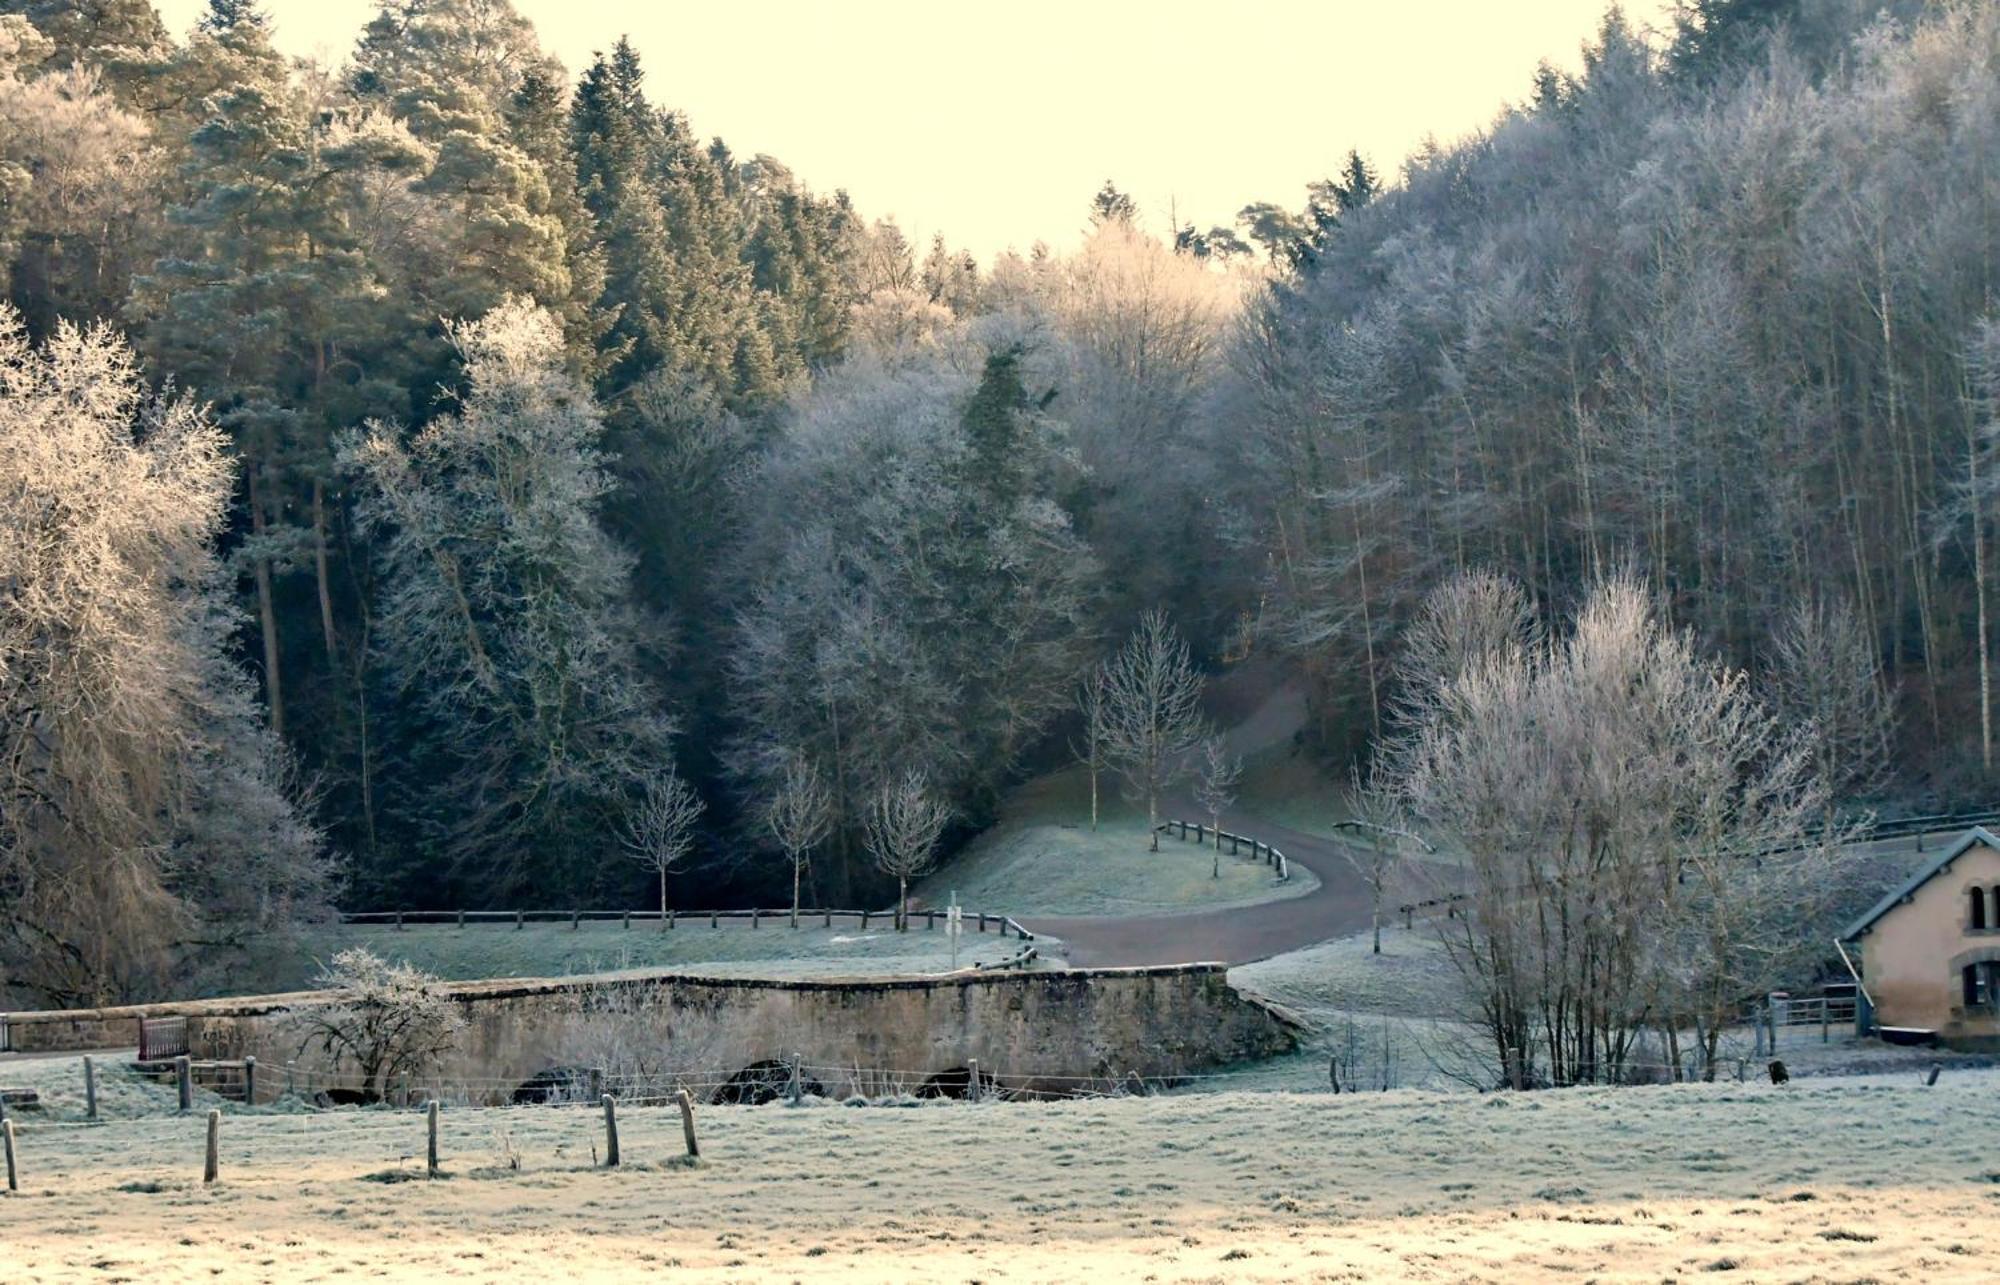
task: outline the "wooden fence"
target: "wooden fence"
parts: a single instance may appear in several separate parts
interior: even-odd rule
[[[342,924],[383,924],[399,930],[411,925],[446,924],[462,927],[473,924],[504,924],[520,930],[528,923],[566,923],[575,931],[585,922],[618,922],[627,930],[637,923],[659,923],[663,917],[659,910],[458,910],[345,911],[338,916]],[[758,930],[768,924],[789,925],[792,913],[789,908],[771,909],[754,908],[738,910],[666,911],[665,924],[670,931],[688,923],[717,928],[725,921]],[[895,921],[895,910],[801,909],[797,917],[803,926],[816,920],[824,928],[832,928],[837,919],[847,921],[866,931],[872,924]],[[1035,935],[1010,916],[991,912],[964,911],[963,922],[981,933],[992,931],[1024,941],[1035,941]],[[933,908],[910,910],[911,924],[922,918],[925,930],[934,930],[943,911]]]
[[[1249,856],[1262,861],[1276,871],[1277,877],[1280,881],[1289,880],[1289,863],[1283,853],[1274,846],[1257,839],[1200,824],[1170,819],[1159,824],[1157,829],[1160,833],[1175,834],[1182,840],[1192,840],[1203,846],[1226,843],[1230,855],[1242,855],[1247,847]]]

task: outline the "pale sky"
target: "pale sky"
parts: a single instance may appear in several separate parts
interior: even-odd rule
[[[1206,228],[1256,199],[1300,207],[1306,182],[1335,172],[1350,147],[1359,147],[1386,177],[1428,136],[1451,141],[1488,123],[1503,104],[1524,98],[1539,58],[1574,70],[1581,42],[1595,30],[1608,0],[1250,0],[1192,5],[1176,0],[1014,0],[998,5],[956,0],[514,0],[573,73],[626,33],[640,50],[652,101],[684,111],[700,136],[722,135],[738,155],[773,154],[818,191],[845,187],[866,217],[893,214],[919,247],[936,231],[987,260],[1005,246],[1072,245],[1085,223],[1088,199],[1108,177],[1137,199],[1147,227],[1165,233],[1170,209]],[[287,52],[341,59],[376,7],[370,0],[264,0]],[[203,0],[157,0],[170,26],[184,32],[205,8]],[[1662,23],[1667,0],[1636,0],[1625,7],[1637,20]]]

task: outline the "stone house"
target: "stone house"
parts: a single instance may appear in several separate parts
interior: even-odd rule
[[[1842,942],[1859,946],[1863,994],[1873,1010],[1873,1027],[1891,1036],[1929,1033],[1954,1046],[2000,1047],[2000,839],[1982,827],[1975,827],[1940,853],[1845,930]]]

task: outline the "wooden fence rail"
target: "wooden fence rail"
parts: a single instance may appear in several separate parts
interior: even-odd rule
[[[380,924],[400,929],[413,925],[511,924],[518,929],[528,923],[566,923],[574,930],[584,922],[617,922],[629,929],[633,923],[660,922],[663,914],[657,910],[459,910],[342,911],[338,920],[345,925]],[[664,917],[669,931],[686,922],[704,923],[714,929],[724,921],[747,921],[752,929],[768,924],[789,924],[792,913],[789,907],[776,909],[686,910],[669,909]],[[873,910],[801,908],[797,915],[802,924],[817,919],[822,927],[831,928],[836,919],[844,919],[864,930],[877,922],[894,922],[895,909]],[[994,912],[967,911],[963,912],[964,922],[981,933],[990,931],[1032,942],[1036,936],[1012,917]],[[911,923],[923,918],[925,930],[934,930],[940,912],[934,908],[910,910]]]
[[[1281,881],[1289,880],[1289,862],[1282,852],[1274,846],[1252,837],[1233,833],[1219,828],[1177,820],[1169,820],[1159,824],[1157,829],[1160,833],[1175,834],[1182,840],[1192,839],[1200,845],[1207,846],[1212,842],[1228,844],[1228,852],[1233,855],[1243,855],[1246,849],[1251,858],[1262,861],[1276,871],[1276,877]]]

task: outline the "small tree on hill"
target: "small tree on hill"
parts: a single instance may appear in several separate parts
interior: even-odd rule
[[[1220,816],[1235,802],[1237,789],[1241,778],[1241,758],[1228,752],[1223,736],[1214,733],[1204,742],[1197,772],[1195,791],[1197,801],[1210,819],[1216,853],[1214,877],[1219,878],[1220,830]]]
[[[787,766],[777,789],[768,802],[764,818],[766,828],[785,854],[792,868],[791,927],[798,927],[801,876],[810,863],[810,853],[827,835],[831,827],[831,796],[820,773],[809,759],[794,758]]]
[[[1072,742],[1072,752],[1088,774],[1090,789],[1090,825],[1093,832],[1097,830],[1100,810],[1100,778],[1107,765],[1108,743],[1107,679],[1104,666],[1093,667],[1080,686],[1075,704],[1084,721],[1080,739]]]
[[[898,880],[897,930],[907,931],[907,887],[909,880],[929,872],[934,860],[937,845],[950,814],[948,808],[932,795],[925,775],[914,768],[878,792],[870,806],[865,829],[866,848],[880,870]]]
[[[362,946],[339,952],[317,978],[318,987],[341,993],[338,1002],[302,1015],[305,1032],[299,1051],[317,1049],[335,1065],[350,1060],[359,1071],[363,1096],[379,1101],[398,1077],[428,1075],[458,1044],[467,1022],[458,1004],[442,991],[439,979],[403,962],[389,963]]]
[[[1105,666],[1106,741],[1110,756],[1134,793],[1147,802],[1151,851],[1158,851],[1159,799],[1164,790],[1184,773],[1184,755],[1197,744],[1203,731],[1199,710],[1203,679],[1192,663],[1187,646],[1161,610],[1148,610],[1128,642]]]
[[[671,765],[668,770],[647,780],[643,798],[628,822],[624,843],[632,858],[658,875],[660,930],[665,931],[668,909],[668,874],[683,867],[694,846],[696,824],[705,805]]]

